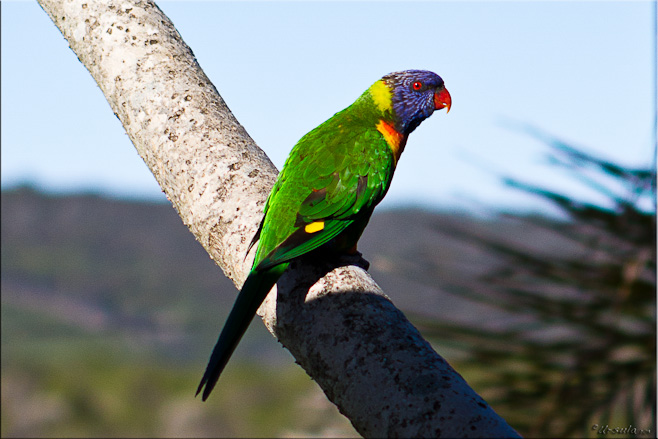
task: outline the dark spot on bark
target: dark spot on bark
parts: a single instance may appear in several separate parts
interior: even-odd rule
[[[229,170],[236,170],[240,169],[241,166],[240,163],[236,162],[228,166]]]
[[[218,200],[223,201],[225,200],[226,195],[227,191],[225,187],[223,186],[217,189],[217,196]]]

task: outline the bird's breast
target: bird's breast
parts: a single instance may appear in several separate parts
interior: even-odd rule
[[[395,158],[395,162],[397,163],[404,149],[406,142],[406,136],[398,132],[392,124],[384,120],[380,120],[376,127],[378,131],[382,134],[388,145],[392,151]]]

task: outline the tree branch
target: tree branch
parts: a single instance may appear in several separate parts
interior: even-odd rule
[[[77,57],[93,76],[138,151],[187,226],[229,278],[239,287],[249,271],[251,258],[243,258],[262,216],[262,208],[278,171],[234,117],[168,18],[151,1],[69,1],[39,0],[42,7],[64,35]],[[429,345],[361,267],[357,261],[306,260],[296,262],[269,295],[259,311],[268,329],[290,350],[299,363],[349,419],[360,434],[371,437],[442,437],[511,437],[517,435]]]

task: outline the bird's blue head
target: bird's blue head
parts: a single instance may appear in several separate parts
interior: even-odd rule
[[[433,72],[421,70],[407,70],[388,74],[370,88],[371,95],[380,109],[392,110],[393,121],[396,129],[400,134],[407,135],[419,126],[421,122],[433,114],[435,110],[445,108],[449,111],[451,104],[451,97],[444,84],[442,78]]]

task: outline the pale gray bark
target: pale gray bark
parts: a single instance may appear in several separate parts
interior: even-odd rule
[[[228,277],[239,287],[248,273],[251,257],[244,260],[245,252],[262,216],[262,207],[278,172],[231,113],[168,18],[150,1],[39,0],[84,66],[90,71],[139,153],[190,230]],[[428,344],[361,267],[309,259],[294,264],[273,290],[259,311],[267,327],[287,348],[361,434],[367,437],[512,437],[517,435]],[[221,378],[215,392],[221,392]],[[200,375],[205,365],[199,365]]]

